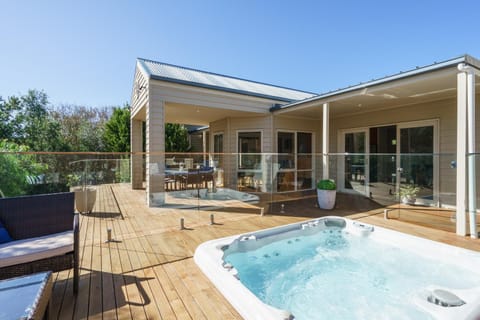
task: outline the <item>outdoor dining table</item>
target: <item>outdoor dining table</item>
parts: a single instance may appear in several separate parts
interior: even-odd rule
[[[0,320],[23,319],[29,320],[32,319],[48,319],[49,305],[53,284],[52,279],[52,272],[48,271],[4,280],[0,280]]]
[[[215,185],[214,172],[213,168],[205,169],[200,168],[198,169],[187,169],[189,170],[181,169],[166,169],[165,171],[166,183],[173,183],[174,187],[172,188],[175,190],[187,189],[188,185],[192,185],[194,188],[198,188],[203,183],[205,188],[209,187],[207,182],[212,181]],[[172,189],[171,187],[168,189]]]

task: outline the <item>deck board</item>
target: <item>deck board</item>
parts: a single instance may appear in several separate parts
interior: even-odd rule
[[[335,211],[323,211],[315,207],[313,199],[302,199],[284,202],[284,212],[262,216],[250,204],[242,209],[237,206],[232,210],[217,210],[213,211],[148,208],[145,203],[145,190],[132,190],[128,184],[97,186],[97,200],[93,213],[80,215],[80,279],[78,296],[73,295],[72,269],[53,274],[55,281],[51,301],[51,319],[241,319],[240,315],[225,299],[194,263],[193,258],[196,247],[205,241],[221,237],[258,230],[327,215],[338,215],[473,250],[480,251],[480,241],[458,236],[453,233],[455,223],[451,221],[451,211],[436,212],[429,208],[401,206],[389,206],[391,219],[385,220],[382,207],[367,208],[365,199],[350,201],[340,197]],[[107,229],[111,229],[114,242],[106,243]],[[179,230],[179,219],[184,217],[186,230]],[[210,226],[210,216],[213,212],[216,224]],[[360,204],[355,208],[350,207],[351,203]],[[281,207],[277,205],[272,211]]]

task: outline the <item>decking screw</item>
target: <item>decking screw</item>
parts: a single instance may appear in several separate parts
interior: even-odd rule
[[[184,230],[185,229],[184,222],[184,218],[180,218],[180,230]]]
[[[214,225],[215,224],[214,219],[214,214],[210,214],[210,225]]]

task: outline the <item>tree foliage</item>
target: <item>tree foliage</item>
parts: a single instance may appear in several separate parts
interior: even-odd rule
[[[180,124],[166,123],[165,126],[165,152],[185,152],[189,151],[188,132],[184,125]]]
[[[128,104],[127,104],[120,108],[114,108],[113,113],[109,120],[105,124],[105,128],[103,137],[105,142],[106,147],[106,151],[117,152],[130,152],[130,108]]]
[[[45,170],[45,165],[37,163],[34,155],[22,153],[29,150],[27,146],[22,146],[9,141],[5,140],[0,140],[0,188],[5,197],[25,194],[28,188],[27,177],[39,175],[41,173]]]
[[[0,97],[0,139],[6,139],[10,140],[14,137],[16,132],[18,132],[19,126],[17,114],[18,113],[19,103],[8,103]]]
[[[2,125],[2,133],[1,138],[14,142],[19,145],[23,145],[27,146],[33,151],[66,151],[66,146],[60,134],[60,124],[50,116],[48,107],[49,105],[47,96],[43,91],[29,90],[27,94],[19,97],[13,96],[6,101],[2,103],[2,110],[0,113],[0,118],[5,121]]]
[[[105,125],[109,118],[110,114],[110,108],[94,108],[82,106],[68,105],[61,105],[53,110],[51,114],[54,120],[59,123],[60,129],[60,133],[67,146],[68,151],[77,152],[101,152],[105,151],[105,143],[103,138]]]

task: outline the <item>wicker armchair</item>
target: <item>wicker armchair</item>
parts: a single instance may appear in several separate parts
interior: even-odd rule
[[[3,223],[11,236],[14,240],[20,240],[44,236],[58,233],[66,231],[73,230],[73,251],[61,255],[48,258],[0,268],[0,279],[4,279],[32,273],[50,270],[54,272],[72,268],[74,272],[74,280],[73,289],[76,294],[78,290],[79,270],[79,227],[78,214],[75,214],[74,207],[74,192],[50,194],[4,198],[0,198],[0,219]]]

